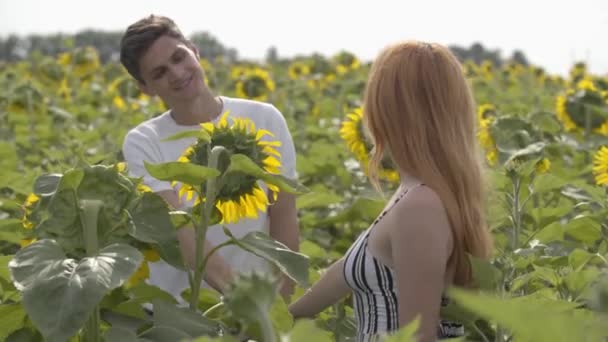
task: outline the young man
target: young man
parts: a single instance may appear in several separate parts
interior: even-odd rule
[[[270,131],[282,145],[276,149],[281,153],[282,175],[292,179],[296,178],[294,145],[284,117],[272,104],[213,95],[204,82],[204,71],[200,66],[197,48],[185,38],[173,21],[167,17],[151,15],[129,26],[121,41],[121,62],[138,83],[141,90],[148,95],[161,97],[170,109],[166,112],[142,123],[129,131],[124,140],[123,153],[131,176],[143,177],[145,184],[162,197],[173,207],[178,209],[193,205],[178,196],[178,186],[174,187],[168,182],[158,180],[149,175],[144,166],[144,162],[157,163],[176,161],[186,148],[196,140],[192,138],[165,142],[161,140],[182,131],[200,129],[199,123],[216,122],[224,112],[229,111],[230,116],[246,117],[254,122],[256,127]],[[257,219],[246,219],[228,226],[237,238],[251,231],[264,231],[293,250],[298,251],[298,228],[294,195],[280,192],[276,202],[268,208],[268,213],[260,215]],[[221,249],[210,258],[204,282],[221,292],[232,279],[235,273],[269,270],[269,265],[262,259],[237,247],[229,246]],[[160,261],[150,265],[150,283],[174,295],[179,301],[181,292],[189,287],[187,273]],[[195,246],[194,230],[189,227],[178,230],[178,238],[185,262],[190,268],[194,264]],[[208,231],[204,248],[205,252],[227,239],[221,228],[212,226]],[[285,277],[281,290],[282,295],[287,298],[293,292],[293,283]]]

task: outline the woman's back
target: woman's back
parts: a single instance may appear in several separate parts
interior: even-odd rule
[[[420,183],[398,194],[367,230],[362,233],[346,253],[343,271],[346,282],[352,289],[355,315],[358,322],[357,341],[372,341],[380,334],[393,332],[399,329],[399,312],[398,293],[396,283],[396,275],[392,268],[371,253],[369,246],[369,238],[372,231],[398,202],[412,189],[424,185]],[[443,338],[463,336],[464,332],[462,324],[446,321],[437,321],[437,338]],[[442,307],[448,304],[448,299],[442,296],[441,302]],[[413,279],[409,281],[417,281]]]

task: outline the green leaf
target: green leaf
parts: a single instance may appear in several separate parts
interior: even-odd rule
[[[282,296],[276,296],[270,310],[270,318],[273,326],[276,331],[280,333],[286,333],[293,327],[294,321],[293,317],[289,311],[287,305]]]
[[[132,220],[132,224],[130,228],[129,234],[138,240],[143,242],[161,244],[168,244],[173,243],[177,244],[177,235],[173,225],[167,204],[161,197],[153,193],[144,193],[138,205],[129,213]]]
[[[248,330],[249,334],[255,334],[260,336],[251,336],[255,339],[264,340],[264,327],[268,327],[272,328],[272,323],[270,317],[271,308],[278,294],[278,283],[270,276],[253,272],[250,274],[241,274],[237,278],[227,289],[224,296],[224,302],[227,309],[242,322],[249,326],[253,326],[259,329],[252,329]]]
[[[187,341],[193,337],[186,333],[175,328],[168,326],[154,326],[148,330],[147,330],[139,336],[146,341],[161,342],[176,341],[180,341],[184,340]]]
[[[297,209],[325,208],[332,204],[338,203],[344,199],[340,196],[331,192],[311,192],[302,195],[297,198],[296,205]]]
[[[261,232],[252,232],[239,239],[235,239],[229,230],[224,228],[226,234],[235,240],[236,244],[242,248],[256,255],[269,261],[279,268],[282,272],[298,283],[302,287],[308,287],[308,269],[309,261],[306,255],[292,251],[287,246],[273,239],[266,234]]]
[[[17,164],[19,159],[17,155],[17,151],[15,147],[15,144],[7,141],[0,141],[0,159],[3,170],[17,169]]]
[[[566,224],[565,229],[566,234],[575,239],[581,242],[585,243],[589,245],[594,243],[602,237],[600,225],[598,222],[586,216],[581,216],[572,220]]]
[[[550,242],[557,241],[562,241],[564,238],[564,228],[560,222],[554,222],[544,227],[535,234],[533,238],[545,244]]]
[[[40,240],[19,251],[9,264],[16,286],[23,290],[23,303],[30,318],[35,325],[49,341],[64,341],[75,334],[83,325],[106,293],[124,283],[135,271],[144,258],[136,248],[122,244],[116,244],[103,248],[95,257],[88,257],[78,261],[66,258],[60,246],[54,240]]]
[[[0,241],[6,241],[18,244],[23,237],[22,224],[21,220],[17,219],[4,219],[0,221]]]
[[[555,134],[559,133],[562,128],[559,122],[555,118],[555,114],[548,112],[535,112],[530,116],[530,120],[532,124],[533,124],[540,129],[550,134]]]
[[[214,321],[208,319],[201,315],[186,308],[180,308],[170,303],[160,300],[153,301],[154,315],[153,319],[156,326],[164,326],[173,328],[190,336],[191,337],[195,337],[203,335],[216,336],[221,332],[222,328],[220,324]]]
[[[186,138],[197,138],[197,141],[209,142],[210,140],[210,136],[208,132],[204,129],[200,129],[202,130],[183,131],[161,140],[162,141],[169,141],[180,140]]]
[[[125,328],[112,326],[109,330],[107,330],[104,337],[106,341],[110,342],[136,342],[140,341],[137,336],[136,333]]]
[[[607,264],[606,260],[599,254],[594,254],[582,249],[578,248],[571,252],[568,256],[568,261],[570,266],[576,271],[580,270],[592,261],[594,261],[601,266],[606,266]]]
[[[572,303],[565,302],[569,306],[564,306],[561,301],[533,299],[529,298],[511,299],[501,299],[485,294],[473,294],[465,290],[453,288],[449,291],[450,297],[467,309],[478,314],[484,318],[490,320],[507,328],[515,334],[515,340],[568,342],[573,341],[598,341],[608,334],[608,325],[592,314],[582,319],[571,307]]]
[[[146,314],[144,319],[139,318],[131,315],[125,314],[111,310],[100,308],[100,316],[103,321],[111,325],[112,327],[125,329],[129,331],[136,332],[142,327],[151,325],[151,322]]]
[[[54,194],[58,187],[63,175],[55,173],[53,174],[46,174],[41,176],[36,179],[33,188],[34,193],[40,196],[50,196]]]
[[[490,291],[498,289],[498,285],[502,283],[502,272],[491,263],[489,261],[477,258],[471,255],[468,256],[470,260],[473,272],[473,277],[477,286],[481,289]]]
[[[85,175],[85,171],[82,169],[71,169],[64,174],[61,179],[56,190],[59,191],[66,189],[77,190]]]
[[[546,143],[542,142],[536,142],[531,144],[530,144],[525,147],[511,153],[511,154],[507,162],[517,158],[527,157],[529,156],[533,157],[537,157],[543,150],[546,145]]]
[[[547,282],[552,286],[554,287],[558,287],[559,286],[561,282],[561,278],[559,274],[554,269],[547,267],[543,267],[535,265],[533,265],[533,266],[535,270],[533,273],[536,278],[543,280]]]
[[[131,301],[141,304],[146,303],[152,303],[154,299],[159,299],[172,304],[177,304],[177,302],[172,295],[157,287],[140,281],[137,285],[130,289],[128,291],[131,297]]]
[[[187,224],[191,222],[191,219],[188,213],[184,211],[171,211],[170,213],[169,211],[170,218],[174,228],[179,229],[183,227]]]
[[[575,271],[570,273],[563,278],[563,281],[571,295],[576,298],[580,295],[596,281],[598,280],[601,274],[600,271],[594,268],[589,268],[578,271]]]
[[[13,282],[12,281],[10,273],[8,266],[9,262],[14,258],[14,255],[0,255],[0,279],[2,279]]]
[[[3,317],[0,321],[0,340],[4,341],[7,337],[15,331],[21,329],[24,325],[26,315],[23,306],[20,304],[0,304],[0,317]]]
[[[299,319],[295,324],[293,328],[289,333],[290,334],[282,335],[285,337],[280,341],[299,342],[307,342],[311,341],[320,342],[330,342],[332,341],[330,333],[318,327],[313,320],[307,319]]]
[[[299,249],[301,253],[311,258],[323,259],[327,257],[327,251],[315,243],[309,240],[305,240],[301,241]]]
[[[199,186],[208,179],[218,177],[220,174],[219,170],[190,163],[174,162],[170,162],[158,164],[151,164],[145,161],[144,162],[146,170],[154,177],[160,180],[167,181],[176,181],[195,186]]]
[[[271,174],[265,171],[248,157],[242,154],[235,154],[231,156],[230,165],[226,171],[226,173],[235,172],[241,172],[255,177],[262,180],[267,183],[272,184],[278,187],[283,191],[291,193],[298,193],[296,194],[307,192],[307,189],[296,181],[292,180],[280,175]]]
[[[534,178],[533,187],[535,193],[542,193],[547,192],[553,190],[559,189],[568,183],[567,181],[550,173],[538,175]]]
[[[388,342],[417,342],[416,334],[420,326],[420,316],[418,315],[414,320],[409,323],[404,327],[400,329],[394,334],[383,339],[383,341]]]

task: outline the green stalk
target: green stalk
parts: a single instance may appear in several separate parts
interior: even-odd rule
[[[276,342],[276,336],[273,327],[269,318],[267,314],[264,314],[264,317],[261,318],[257,321],[261,324],[260,325],[262,331],[263,341],[274,342]]]
[[[513,202],[512,215],[514,226],[514,237],[513,239],[512,250],[516,250],[519,246],[519,237],[521,226],[521,210],[519,200],[520,202],[520,193],[521,179],[517,176],[513,178]]]
[[[80,208],[79,212],[81,223],[82,223],[85,243],[86,253],[88,257],[94,257],[98,252],[99,246],[97,232],[97,222],[99,212],[103,206],[103,202],[99,200],[79,200]],[[99,307],[96,306],[91,316],[85,324],[85,341],[90,342],[97,342],[101,341],[100,334],[100,316]]]
[[[192,311],[197,311],[197,306],[200,289],[200,285],[204,275],[205,267],[204,260],[205,262],[204,250],[203,250],[207,232],[212,209],[215,203],[215,199],[218,191],[216,178],[211,178],[206,181],[205,198],[205,202],[201,209],[202,213],[201,221],[199,225],[195,225],[195,238],[196,242],[195,251],[195,255],[194,284],[191,284],[191,295],[189,307]],[[227,150],[222,146],[215,146],[210,153],[208,166],[211,168],[217,169],[218,166],[219,156]]]

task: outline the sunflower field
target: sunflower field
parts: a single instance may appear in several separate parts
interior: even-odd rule
[[[254,184],[264,179],[272,193],[287,191],[296,193],[301,236],[300,253],[286,251],[281,244],[262,234],[233,237],[227,242],[267,259],[298,284],[295,297],[300,296],[378,215],[400,178],[387,160],[380,175],[386,194],[377,193],[366,178],[370,142],[362,127],[361,97],[370,65],[347,51],[330,57],[301,57],[269,64],[250,62],[229,63],[222,59],[200,61],[208,85],[218,94],[272,102],[285,116],[297,149],[298,184],[277,176],[281,160],[271,141],[262,144],[262,137],[272,135],[244,120],[231,123],[224,120],[172,138],[196,137],[197,141],[176,162],[146,166],[155,178],[185,183],[184,194],[198,198],[193,212],[170,211],[165,202],[125,171],[121,147],[128,129],[167,110],[161,100],[144,95],[119,63],[100,63],[96,50],[85,46],[57,56],[35,56],[20,62],[0,64],[0,329],[0,341],[240,341],[249,338],[260,341],[352,341],[356,329],[350,297],[330,307],[313,320],[293,320],[279,292],[277,279],[254,275],[239,278],[224,295],[196,287],[182,294],[190,307],[179,306],[171,295],[146,283],[149,263],[160,259],[183,269],[175,231],[188,223],[204,233],[209,224],[228,222],[263,214],[270,200]],[[451,303],[442,311],[442,317],[464,323],[466,336],[460,341],[603,341],[608,335],[608,77],[590,74],[583,63],[573,65],[567,77],[554,76],[535,66],[463,62],[464,70],[473,87],[478,106],[478,140],[485,157],[488,183],[487,220],[495,241],[495,252],[490,262],[471,259],[479,291],[450,290]],[[416,320],[384,341],[410,341],[416,330]],[[233,184],[249,183],[253,190],[239,202],[231,201]],[[193,273],[191,283],[200,282],[202,271]],[[197,259],[197,270],[205,267],[203,255]]]

